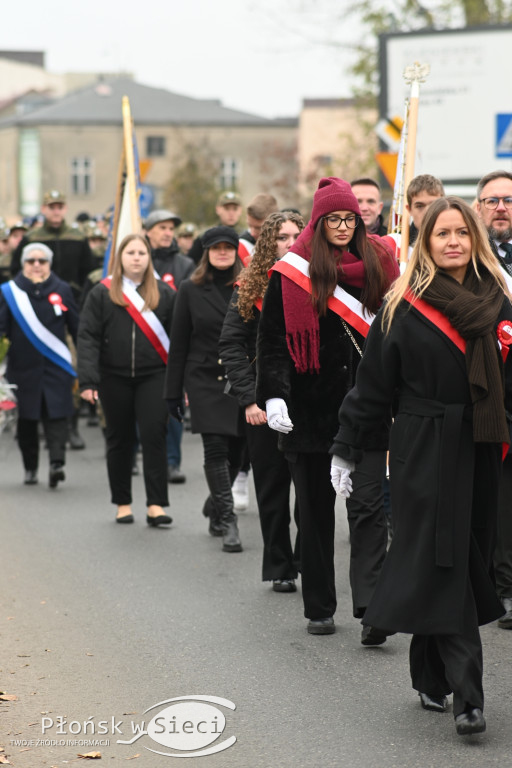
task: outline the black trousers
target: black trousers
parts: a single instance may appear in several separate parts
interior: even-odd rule
[[[366,451],[351,476],[353,487],[352,493],[346,502],[351,544],[349,573],[351,586],[354,618],[362,618],[372,596],[386,554],[388,535],[384,505],[383,483],[386,471],[386,453],[382,451]]]
[[[50,419],[47,414],[46,406],[43,401],[42,416],[42,422],[46,441],[48,448],[50,464],[54,463],[65,464],[65,447],[68,434],[67,419]],[[38,420],[32,420],[19,418],[17,425],[18,444],[21,452],[25,470],[37,470],[39,463],[39,449]]]
[[[166,440],[167,411],[163,395],[165,370],[148,376],[125,377],[105,374],[98,389],[106,421],[107,465],[112,503],[119,505],[131,504],[132,500],[131,490],[133,454],[136,437],[134,425],[138,426],[143,455],[143,471],[146,493],[146,505],[168,506]]]
[[[497,593],[500,598],[512,598],[512,455],[508,454],[505,458],[499,492],[497,530],[497,539],[494,557],[494,565]]]
[[[418,691],[437,697],[453,692],[453,713],[455,717],[470,708],[479,708],[483,710],[484,698],[482,682],[483,670],[482,648],[473,593],[468,579],[464,609],[464,625],[462,634],[446,635],[413,636],[410,647],[410,666],[412,687]]]
[[[335,586],[334,556],[335,504],[336,497],[330,478],[331,455],[327,454],[311,453],[309,454],[286,454],[295,488],[299,514],[301,576],[305,618],[316,620],[333,616],[337,606]]]
[[[252,469],[263,541],[262,581],[280,579],[295,579],[297,575],[290,535],[290,495],[291,477],[289,467],[284,455],[277,447],[278,435],[266,425],[254,426],[246,423],[247,446]]]

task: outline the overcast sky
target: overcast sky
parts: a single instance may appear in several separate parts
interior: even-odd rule
[[[218,98],[227,106],[268,117],[297,116],[304,98],[350,96],[351,83],[346,72],[352,57],[350,45],[356,43],[353,21],[336,22],[332,13],[343,11],[344,0],[336,5],[330,0],[148,0],[136,3],[132,0],[22,0],[3,0],[1,4],[1,48],[9,50],[45,50],[47,70],[57,73],[68,71],[116,71],[121,69],[133,72],[137,81],[197,98]]]

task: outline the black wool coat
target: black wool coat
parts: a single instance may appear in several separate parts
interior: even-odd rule
[[[255,316],[247,322],[242,318],[237,307],[238,287],[234,292],[225,317],[219,342],[219,354],[231,387],[229,394],[236,398],[243,408],[256,403],[256,343],[260,312],[256,307],[252,308]]]
[[[114,304],[111,300],[108,288],[99,282],[89,293],[81,314],[78,337],[78,376],[81,391],[92,388],[97,389],[104,374],[111,374],[127,377],[150,375],[161,371],[166,366],[158,352],[128,313],[125,307]],[[161,301],[153,311],[168,334],[170,334],[176,292],[161,281],[157,281]]]
[[[27,338],[12,315],[4,296],[0,292],[0,337],[5,334],[10,340],[6,376],[9,382],[17,385],[16,396],[18,400],[18,412],[22,419],[41,420],[43,396],[46,404],[48,416],[52,419],[66,418],[73,414],[72,391],[73,377],[38,351]],[[33,283],[20,272],[14,281],[17,286],[28,294],[30,302],[39,321],[62,342],[66,344],[66,333],[68,331],[76,344],[78,324],[78,310],[70,286],[51,272],[47,280],[41,283]],[[58,316],[48,298],[51,293],[59,294],[66,309]]]
[[[185,279],[178,291],[173,321],[170,351],[166,374],[165,395],[166,399],[180,399],[185,389],[190,404],[192,432],[206,434],[241,435],[243,425],[240,408],[236,400],[223,392],[227,382],[218,351],[219,338],[229,302],[212,281],[200,285]]]
[[[337,314],[328,309],[326,316],[320,318],[320,372],[316,374],[298,374],[287,347],[280,274],[273,271],[266,291],[259,325],[257,343],[257,383],[256,387],[257,403],[260,408],[265,409],[266,399],[281,398],[286,402],[290,418],[295,427],[288,435],[279,434],[279,449],[292,453],[328,453],[338,428],[338,410],[343,398],[352,385],[358,355]],[[309,302],[309,295],[304,292],[304,300]],[[384,447],[387,439],[383,435]]]
[[[473,442],[471,414],[472,408],[464,355],[444,333],[416,309],[403,300],[396,313],[389,335],[383,334],[380,312],[371,328],[354,387],[346,397],[340,409],[340,428],[331,452],[348,459],[358,459],[367,434],[391,402],[395,401],[395,416],[390,439],[390,477],[394,535],[373,596],[364,617],[364,622],[379,628],[422,635],[462,633],[464,604],[469,573],[480,625],[494,620],[504,613],[489,575],[496,534],[497,495],[501,469],[501,445]],[[509,411],[512,403],[512,361],[510,357],[505,366],[506,404]],[[512,305],[505,299],[499,320],[512,317]]]

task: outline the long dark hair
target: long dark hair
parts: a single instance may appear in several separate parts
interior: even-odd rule
[[[368,312],[375,314],[381,305],[383,296],[389,285],[389,281],[384,270],[381,259],[386,258],[393,258],[379,242],[368,238],[366,229],[363,219],[359,218],[353,237],[348,246],[347,250],[363,261],[366,277],[362,290],[360,299],[363,306]],[[338,259],[333,257],[341,256],[341,251],[328,242],[324,230],[324,217],[318,221],[311,243],[310,275],[312,286],[312,299],[319,316],[325,315],[327,311],[327,301],[332,294],[338,282],[338,268],[343,272],[342,266],[338,264]]]
[[[209,260],[209,249],[205,249],[202,256],[190,278],[191,282],[198,285],[203,285],[206,283],[213,281],[213,268]],[[237,281],[238,276],[243,268],[243,265],[236,251],[235,261],[232,267],[226,269],[226,285],[232,284]]]

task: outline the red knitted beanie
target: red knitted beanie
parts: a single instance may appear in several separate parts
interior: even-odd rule
[[[361,216],[359,205],[349,183],[336,177],[325,177],[320,180],[317,190],[314,195],[313,208],[310,222],[313,228],[315,227],[320,218],[334,211],[350,211]]]

